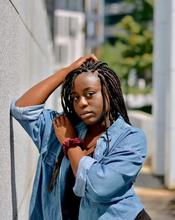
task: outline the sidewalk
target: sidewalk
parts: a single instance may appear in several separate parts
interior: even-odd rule
[[[152,219],[153,220],[175,220],[175,189],[174,191],[168,190],[164,187],[163,182],[163,178],[152,175],[150,167],[146,164],[142,169],[141,174],[139,175],[135,184],[135,190],[137,194],[140,198],[144,205],[146,210],[149,214]]]

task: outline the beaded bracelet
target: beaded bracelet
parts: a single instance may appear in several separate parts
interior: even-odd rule
[[[83,140],[82,140],[79,138],[67,138],[63,141],[62,148],[65,156],[69,156],[67,154],[67,152],[69,148],[73,148],[78,146],[82,148],[83,150],[84,144]]]

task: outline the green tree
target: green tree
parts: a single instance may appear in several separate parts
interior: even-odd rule
[[[101,59],[102,59],[109,63],[111,67],[115,70],[124,81],[125,83],[125,91],[127,94],[128,83],[128,79],[131,71],[135,71],[138,79],[142,78],[146,80],[146,84],[150,87],[152,80],[152,51],[153,33],[152,29],[153,11],[153,0],[124,0],[129,4],[135,4],[135,8],[131,14],[123,17],[123,18],[116,26],[116,41],[115,45],[111,45],[107,43],[102,47],[101,52]]]

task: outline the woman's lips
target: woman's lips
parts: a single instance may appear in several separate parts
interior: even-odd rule
[[[82,119],[89,118],[87,117],[92,117],[93,115],[93,113],[91,112],[83,112],[85,113],[81,113],[80,116]]]

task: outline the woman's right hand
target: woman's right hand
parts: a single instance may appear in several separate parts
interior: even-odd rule
[[[62,144],[65,139],[68,138],[75,138],[76,136],[76,131],[74,127],[68,118],[64,115],[61,115],[59,116],[55,118],[54,118],[53,122],[53,126],[54,128],[55,134],[60,143]]]
[[[93,54],[89,54],[87,55],[86,55],[82,57],[81,57],[68,66],[66,67],[65,67],[68,71],[68,73],[78,68],[85,62],[88,60],[98,61],[96,60],[98,60],[96,56]]]

